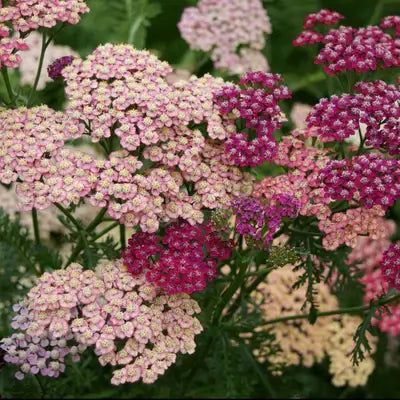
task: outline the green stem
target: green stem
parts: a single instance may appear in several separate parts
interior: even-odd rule
[[[221,300],[216,306],[212,320],[212,324],[215,325],[220,320],[222,312],[242,283],[245,277],[247,267],[249,263],[247,257],[240,260],[239,270],[235,278],[227,289],[223,292]]]
[[[126,234],[125,225],[121,224],[119,226],[120,234],[120,238],[121,248],[122,250],[126,248]]]
[[[40,56],[35,78],[34,83],[29,94],[27,102],[27,104],[28,108],[31,104],[31,102],[36,91],[40,77],[43,65],[44,58],[46,50],[50,43],[52,39],[51,35],[47,41],[46,40],[46,34],[44,31],[42,34],[42,40]]]
[[[100,238],[118,226],[119,226],[119,224],[118,222],[114,222],[114,223],[110,225],[104,229],[96,235],[93,236],[92,239],[94,241],[98,240]]]
[[[11,105],[15,107],[16,105],[15,96],[13,92],[8,74],[8,72],[7,68],[3,67],[1,70],[2,75],[4,80],[10,101]]]
[[[388,298],[372,302],[368,305],[358,306],[345,308],[323,312],[318,312],[316,317],[323,317],[342,314],[358,314],[369,310],[373,307],[379,307],[400,299],[400,293],[395,295]],[[304,319],[308,319],[309,315],[308,313],[304,314],[291,315],[277,318],[265,321],[261,326],[269,325],[277,323],[282,322],[293,320]]]
[[[84,231],[85,231],[85,229],[81,223],[77,220],[74,217],[68,210],[58,203],[55,203],[55,205],[72,223],[76,227],[79,232]]]
[[[377,0],[375,8],[373,13],[368,23],[368,25],[372,25],[378,22],[380,16],[382,12],[384,5],[384,0]]]
[[[37,245],[40,245],[41,243],[39,225],[37,213],[37,209],[33,208],[31,213],[32,217],[33,228],[34,232],[35,242]]]

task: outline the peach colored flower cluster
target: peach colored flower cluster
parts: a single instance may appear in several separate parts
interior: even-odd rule
[[[26,85],[33,85],[35,78],[37,66],[39,61],[41,45],[41,35],[37,32],[31,32],[28,37],[24,41],[29,48],[30,49],[20,54],[21,62],[19,66],[19,70],[21,75],[21,84]],[[37,89],[42,90],[51,79],[48,75],[47,71],[47,67],[52,64],[55,60],[65,56],[73,56],[78,57],[77,53],[67,46],[56,45],[51,43],[47,48],[44,58],[41,74],[38,82]]]
[[[325,235],[323,239],[323,245],[326,250],[336,250],[340,245],[345,244],[350,247],[356,247],[358,240],[361,235],[367,235],[374,240],[385,238],[387,235],[387,228],[382,222],[382,218],[386,212],[379,206],[375,206],[369,209],[361,207],[348,210],[344,212],[333,213],[330,218],[320,221],[318,227]]]
[[[93,347],[101,365],[109,364],[115,368],[111,382],[116,385],[124,383],[132,383],[141,380],[145,383],[152,383],[174,363],[178,353],[193,353],[195,349],[194,337],[203,330],[194,314],[201,312],[196,302],[186,295],[166,296],[148,283],[143,275],[133,276],[127,272],[121,261],[116,261],[112,263],[100,265],[95,272],[83,269],[79,264],[73,264],[66,269],[44,274],[40,277],[36,286],[30,290],[25,301],[23,312],[16,316],[14,325],[20,332],[2,340],[2,347],[6,352],[5,360],[21,367],[16,377],[23,378],[23,373],[41,374],[55,377],[65,369],[64,358],[71,353],[77,361],[79,353],[84,351],[88,347]]]
[[[182,36],[191,48],[209,52],[216,68],[227,69],[230,73],[239,74],[253,70],[265,71],[269,69],[268,63],[261,51],[265,45],[265,35],[271,33],[271,25],[267,13],[260,0],[250,0],[246,1],[238,0],[200,0],[196,7],[189,7],[184,10],[178,26]]]
[[[358,366],[353,366],[348,355],[354,347],[353,337],[355,330],[362,320],[357,316],[335,315],[327,317],[319,317],[313,326],[306,320],[296,320],[281,322],[268,326],[257,328],[262,331],[267,330],[274,335],[276,344],[280,350],[276,353],[270,352],[271,344],[267,342],[255,351],[255,355],[260,362],[268,361],[277,374],[281,373],[281,366],[300,365],[308,367],[320,362],[327,356],[329,360],[329,371],[332,376],[332,383],[336,386],[348,385],[354,387],[360,385],[365,385],[369,376],[374,369],[374,362],[370,353]],[[258,304],[263,315],[266,320],[304,312],[302,308],[307,289],[304,285],[297,289],[292,289],[299,276],[299,272],[293,272],[291,264],[270,273],[267,278],[252,295],[254,301]],[[321,306],[321,311],[326,311],[338,308],[338,299],[330,293],[329,287],[323,283],[317,284],[318,297],[317,301]],[[375,350],[375,340],[371,336],[372,354]]]
[[[76,137],[80,134],[77,124],[66,118],[61,112],[57,112],[45,106],[41,106],[29,109],[23,107],[13,110],[7,110],[0,112],[0,130],[2,133],[2,139],[0,143],[0,182],[8,184],[19,179],[23,181],[34,181],[40,172],[35,164],[49,158],[50,155],[55,153],[63,147],[65,141]]]

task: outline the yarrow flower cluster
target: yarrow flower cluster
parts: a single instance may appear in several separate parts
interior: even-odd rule
[[[178,27],[184,40],[189,44],[191,48],[209,52],[216,68],[226,69],[232,73],[237,74],[257,70],[267,71],[269,69],[267,61],[261,51],[265,45],[265,34],[271,34],[271,26],[267,13],[264,9],[260,0],[248,0],[244,2],[240,0],[200,0],[196,7],[189,7],[184,10]]]
[[[0,143],[0,182],[7,184],[14,182],[18,179],[32,182],[41,173],[37,166],[37,163],[43,162],[62,149],[66,140],[78,137],[80,134],[77,124],[65,117],[63,113],[54,111],[46,106],[40,106],[29,109],[23,107],[12,110],[5,110],[0,113],[0,129],[2,133],[2,139]]]
[[[400,141],[398,137],[398,132],[400,128],[400,90],[399,85],[390,85],[381,80],[372,82],[359,82],[354,87],[354,94],[344,94],[321,99],[318,104],[314,106],[307,118],[308,127],[316,130],[317,135],[324,141],[342,141],[354,135],[359,131],[365,131],[366,144],[376,148],[384,148],[391,154],[400,154]]]
[[[217,267],[220,262],[229,258],[231,253],[230,243],[222,240],[209,224],[201,224],[192,226],[186,222],[178,222],[168,226],[163,235],[162,239],[155,234],[140,232],[133,235],[129,241],[129,246],[125,251],[123,257],[129,271],[134,275],[146,272],[146,279],[153,284],[161,288],[168,294],[186,293],[190,294],[205,289],[207,282],[214,280],[217,274]]]
[[[371,208],[376,205],[380,206],[385,210],[392,205],[400,196],[400,165],[398,160],[392,159],[386,159],[380,155],[376,154],[366,154],[368,155],[356,156],[349,160],[333,160],[320,172],[320,178],[324,185],[325,197],[335,200],[345,200],[350,201],[354,200],[367,208]]]
[[[354,346],[353,336],[354,332],[361,321],[360,317],[344,315],[335,315],[328,317],[320,318],[312,325],[306,320],[300,320],[280,322],[264,328],[257,328],[258,332],[266,330],[275,337],[275,343],[279,350],[271,352],[271,343],[267,342],[254,351],[256,358],[261,362],[268,360],[272,372],[278,374],[282,373],[282,366],[297,365],[311,366],[329,356],[329,371],[332,376],[332,383],[336,386],[348,385],[352,387],[365,384],[369,376],[374,371],[374,362],[370,353],[357,367],[353,365],[348,355]],[[252,294],[253,301],[258,304],[263,316],[267,320],[301,312],[303,305],[303,300],[306,296],[306,286],[300,286],[294,290],[293,286],[300,276],[300,272],[292,271],[293,266],[287,265],[285,267],[272,271],[267,278]],[[332,310],[338,308],[338,299],[331,293],[327,284],[320,282],[317,286],[318,297],[317,301],[323,311]],[[373,353],[376,347],[374,338],[368,334]]]
[[[49,65],[47,69],[49,77],[53,80],[55,80],[59,78],[62,78],[62,72],[63,68],[71,64],[74,58],[73,56],[68,55],[56,59],[53,63]]]
[[[240,79],[239,86],[233,85],[227,85],[216,92],[215,99],[222,115],[231,122],[231,129],[235,127],[234,123],[237,119],[243,121],[244,125],[242,132],[232,132],[225,144],[229,159],[236,165],[241,166],[256,166],[273,159],[277,150],[277,143],[272,134],[280,128],[283,120],[282,112],[278,104],[279,101],[290,98],[291,94],[288,88],[280,84],[281,80],[280,75],[260,72],[249,72]]]
[[[382,278],[388,283],[389,287],[395,288],[400,291],[400,243],[398,242],[391,245],[383,254],[381,264]]]
[[[312,29],[316,23],[321,23],[325,25],[335,24],[343,18],[340,14],[327,10],[322,10],[316,14],[312,14],[305,18],[304,28],[307,29],[301,33],[292,43],[296,46],[301,46],[318,43],[322,43],[324,45],[313,62],[323,65],[326,73],[332,75],[346,71],[354,71],[358,73],[373,71],[382,68],[398,67],[400,64],[400,45],[397,39],[384,31],[384,29],[396,27],[396,17],[386,17],[381,24],[382,29],[378,26],[371,26],[359,28],[355,28],[347,26],[341,26],[336,29],[332,29],[324,35]]]
[[[232,207],[233,211],[236,216],[236,221],[235,230],[240,234],[251,238],[256,241],[263,241],[264,245],[268,245],[272,242],[273,236],[279,229],[282,219],[285,217],[293,218],[297,216],[299,210],[300,204],[293,196],[283,193],[272,196],[272,197],[269,205],[261,203],[257,198],[245,197],[234,199],[232,203]]]
[[[21,56],[16,52],[21,51],[25,51],[29,48],[26,43],[22,40],[14,37],[10,37],[11,33],[9,28],[1,22],[1,8],[0,10],[0,68],[6,67],[9,68],[16,68],[20,65],[21,61]]]
[[[139,224],[143,231],[156,232],[160,221],[170,221],[180,217],[194,224],[203,222],[202,208],[226,208],[232,198],[248,188],[252,178],[227,162],[222,142],[227,136],[225,126],[213,101],[213,93],[223,84],[223,80],[206,76],[170,84],[167,78],[172,71],[171,67],[146,51],[139,51],[125,45],[106,45],[98,48],[86,60],[76,59],[61,71],[66,81],[66,92],[69,99],[67,114],[81,123],[80,127],[88,133],[93,141],[105,141],[114,133],[120,140],[120,144],[125,151],[108,154],[108,160],[98,163],[101,178],[89,199],[94,206],[108,207],[108,213],[129,227]],[[206,122],[208,137],[204,137],[200,130],[189,128],[191,122],[198,124]],[[151,161],[150,167],[139,171],[142,165],[132,153]],[[193,188],[189,195],[188,185]]]
[[[0,10],[0,21],[5,22],[11,21],[13,27],[16,31],[25,32],[36,30],[41,27],[46,28],[52,28],[59,22],[70,24],[77,24],[80,19],[80,15],[88,12],[89,10],[84,0],[14,0],[10,6],[4,7]]]
[[[152,383],[174,363],[178,353],[193,353],[195,348],[194,338],[202,329],[200,323],[193,315],[200,311],[197,303],[186,295],[167,296],[157,291],[155,287],[147,283],[143,274],[134,277],[128,272],[120,261],[99,266],[96,273],[88,270],[84,271],[80,265],[74,263],[66,269],[44,274],[40,277],[36,286],[30,290],[22,306],[17,306],[18,313],[14,320],[13,327],[19,331],[8,338],[2,339],[0,347],[6,351],[5,360],[20,367],[17,377],[21,379],[27,373],[56,377],[65,369],[65,358],[71,354],[74,361],[79,360],[79,355],[88,347],[93,347],[101,365],[109,364],[118,368],[114,372],[111,382],[116,385],[126,383],[131,383],[141,380],[145,383]]]

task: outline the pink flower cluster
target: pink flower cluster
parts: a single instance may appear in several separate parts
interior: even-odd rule
[[[367,304],[372,301],[387,293],[389,286],[381,270],[378,269],[365,274],[361,279],[361,281],[365,286],[364,302]],[[400,335],[400,305],[389,305],[386,310],[380,310],[381,314],[378,318],[373,318],[371,322],[373,326],[377,326],[379,330],[394,337]]]
[[[11,6],[0,8],[0,21],[6,22],[11,22],[13,27],[16,31],[25,32],[36,30],[41,27],[46,28],[52,28],[59,22],[71,24],[77,24],[80,19],[80,15],[88,12],[89,10],[84,0],[14,0]]]
[[[76,123],[66,118],[61,112],[57,112],[45,106],[42,106],[29,109],[23,107],[12,110],[5,110],[0,113],[0,130],[2,133],[2,139],[0,142],[0,182],[8,184],[19,179],[23,181],[33,181],[41,173],[37,167],[37,163],[49,159],[54,154],[61,150],[66,140],[78,137],[80,133]]]
[[[341,141],[353,135],[365,125],[367,144],[377,148],[386,148],[390,154],[400,154],[400,140],[397,135],[400,128],[400,106],[398,100],[400,96],[400,90],[399,85],[390,85],[381,80],[372,82],[360,82],[354,86],[354,94],[344,94],[321,99],[318,104],[314,106],[307,118],[307,127],[315,129],[319,137],[324,141]]]
[[[378,205],[385,209],[393,205],[396,200],[400,197],[400,165],[398,160],[384,158],[380,155],[376,154],[370,154],[353,157],[351,160],[332,160],[326,167],[321,170],[320,179],[324,186],[325,197],[335,200],[345,200],[350,201],[355,200],[365,207],[368,208]]]
[[[328,26],[336,24],[342,20],[344,16],[337,12],[327,9],[322,9],[316,13],[312,13],[306,16],[303,27],[306,29],[312,29],[315,25],[319,25],[319,24]]]
[[[276,176],[268,176],[256,184],[253,195],[258,198],[264,198],[269,202],[274,195],[281,193],[291,194],[300,204],[299,214],[305,216],[315,216],[320,219],[325,219],[330,216],[331,212],[328,206],[330,200],[325,198],[320,180],[318,178],[320,170],[330,161],[325,151],[306,145],[307,138],[302,136],[301,132],[297,131],[293,131],[291,136],[285,136],[278,146],[278,152],[274,161],[277,164],[289,168],[288,173]]]
[[[332,75],[346,71],[354,71],[358,73],[373,71],[382,68],[398,67],[400,64],[400,45],[397,39],[386,33],[378,26],[371,26],[360,28],[355,28],[347,26],[341,26],[336,29],[332,29],[325,35],[310,29],[317,23],[328,24],[339,22],[343,17],[337,13],[321,10],[320,13],[312,14],[305,19],[305,30],[293,41],[293,45],[300,46],[317,43],[321,43],[324,45],[313,62],[323,65],[326,73]],[[390,17],[390,19],[384,19],[382,22],[382,28],[397,26],[395,17]]]
[[[0,68],[6,67],[9,68],[16,68],[20,65],[21,61],[21,57],[16,53],[20,51],[28,50],[28,47],[25,42],[21,39],[10,37],[10,29],[5,25],[1,23],[1,16],[0,19]]]
[[[99,170],[96,166],[95,160],[89,155],[82,152],[63,149],[50,158],[37,161],[34,166],[24,171],[23,182],[16,183],[16,192],[18,200],[19,208],[24,211],[28,211],[34,208],[41,210],[50,207],[53,203],[58,203],[67,207],[73,204],[78,204],[80,200],[86,197],[95,188],[98,181]]]
[[[148,232],[156,232],[160,221],[170,221],[180,217],[194,224],[203,222],[202,208],[227,208],[233,195],[237,196],[249,185],[251,178],[229,164],[224,153],[222,142],[228,134],[226,125],[213,101],[213,94],[224,82],[208,75],[201,78],[192,77],[187,81],[180,81],[172,85],[167,79],[172,70],[168,64],[160,61],[148,52],[136,50],[126,45],[113,46],[109,44],[98,48],[85,60],[76,59],[61,71],[67,83],[66,90],[69,101],[67,115],[79,120],[93,141],[106,141],[113,133],[119,138],[120,144],[126,151],[109,154],[106,161],[97,163],[101,177],[90,198],[93,205],[107,207],[109,214],[128,226],[140,225],[141,229]],[[191,128],[191,123],[198,124],[206,123],[207,137],[203,136],[200,130]],[[150,166],[141,169],[144,163]]]
[[[244,128],[254,133],[246,131],[232,133],[226,142],[226,149],[229,158],[236,166],[256,166],[274,158],[277,150],[277,143],[273,136],[274,131],[280,128],[283,120],[282,112],[278,104],[279,101],[290,98],[291,94],[288,88],[280,84],[281,80],[281,75],[259,72],[249,72],[240,79],[239,86],[227,85],[216,92],[215,99],[222,115],[231,120],[232,124],[237,120],[241,120],[245,124]]]
[[[249,197],[235,199],[232,203],[232,208],[235,215],[236,213],[236,220],[235,231],[242,235],[248,236],[257,241],[263,241],[264,245],[268,245],[272,242],[274,234],[278,231],[283,218],[287,217],[292,218],[296,217],[299,210],[300,204],[291,194],[281,193],[272,196],[268,205],[261,203],[258,199]],[[265,226],[267,229],[265,233]]]
[[[248,0],[244,2],[240,0],[200,0],[196,7],[189,7],[184,10],[178,27],[184,40],[194,49],[210,52],[216,68],[226,69],[232,73],[239,74],[253,70],[268,71],[268,64],[261,51],[265,45],[264,35],[271,33],[271,25],[267,14],[260,0]]]
[[[389,287],[394,288],[400,291],[400,242],[391,245],[383,254],[381,264],[380,263],[383,279],[388,283]]]
[[[328,219],[324,219],[319,222],[318,227],[325,235],[323,239],[323,245],[326,250],[332,251],[337,249],[340,245],[344,244],[353,248],[357,246],[359,238],[363,235],[367,235],[374,240],[385,238],[387,231],[386,226],[382,224],[382,218],[386,213],[379,205],[368,209],[362,207],[350,209],[344,212],[339,212],[334,214]]]
[[[380,25],[382,29],[389,29],[394,28],[396,36],[400,36],[400,16],[396,16],[398,15],[394,16],[387,16],[382,19]]]
[[[129,241],[129,245],[123,255],[124,261],[132,275],[140,274],[145,271],[147,281],[161,288],[168,294],[191,293],[204,290],[208,281],[214,280],[217,274],[217,267],[218,263],[229,258],[231,251],[230,244],[224,241],[215,233],[210,225],[202,224],[192,226],[186,222],[178,222],[168,226],[161,239],[155,234],[140,232],[134,234]]]
[[[7,353],[5,357],[6,361],[20,366],[21,371],[16,376],[22,378],[22,373],[39,374],[56,377],[65,369],[64,360],[69,353],[77,361],[80,352],[89,347],[93,347],[101,365],[110,365],[118,368],[113,372],[112,384],[132,383],[141,380],[145,383],[152,383],[175,362],[177,353],[193,353],[195,348],[194,338],[202,329],[200,323],[193,315],[200,311],[196,302],[185,295],[166,296],[147,283],[143,274],[133,277],[119,261],[100,266],[96,272],[85,270],[75,263],[66,269],[44,274],[39,279],[37,284],[28,294],[25,307],[16,318],[15,328],[21,332],[2,340],[2,347]]]

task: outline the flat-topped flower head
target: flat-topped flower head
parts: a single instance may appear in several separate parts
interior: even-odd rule
[[[281,85],[281,75],[259,72],[249,72],[242,77],[238,85],[227,85],[215,93],[215,100],[224,119],[231,123],[229,128],[232,132],[225,144],[226,151],[229,159],[233,164],[240,166],[256,166],[273,159],[277,151],[277,143],[273,136],[274,132],[281,127],[283,119],[282,112],[278,104],[279,101],[290,98],[291,94],[288,87]],[[245,131],[236,132],[235,121],[243,121],[244,127],[252,133]]]
[[[189,44],[192,49],[201,50],[205,52],[211,52],[211,57],[216,68],[225,69],[234,74],[240,74],[250,71],[258,70],[267,71],[268,67],[267,61],[261,51],[265,45],[265,35],[271,33],[271,26],[267,13],[264,9],[260,0],[248,0],[244,2],[240,0],[200,0],[196,7],[189,7],[184,10],[178,27],[184,40]]]
[[[354,200],[367,208],[371,208],[376,205],[380,206],[385,210],[393,205],[396,200],[400,197],[400,165],[398,160],[392,159],[387,159],[377,154],[367,154],[369,155],[356,156],[349,160],[332,160],[320,173],[319,178],[323,184],[326,197],[335,200],[345,200],[350,201]]]
[[[329,98],[323,98],[313,108],[307,118],[307,124],[309,128],[314,129],[319,138],[323,141],[342,141],[360,132],[365,132],[366,144],[378,148],[384,148],[391,154],[400,154],[400,141],[398,133],[400,126],[400,106],[399,102],[400,94],[399,84],[389,84],[380,80],[370,82],[360,82],[355,85],[351,94],[334,95]]]
[[[336,29],[331,29],[325,35],[314,30],[316,24],[328,25],[337,23],[343,18],[340,14],[326,10],[321,10],[319,13],[311,14],[305,19],[304,30],[293,42],[293,46],[302,46],[317,43],[321,43],[324,45],[314,60],[315,64],[323,65],[324,70],[327,74],[332,75],[347,71],[354,71],[357,73],[362,73],[372,71],[383,68],[398,67],[400,64],[400,45],[397,39],[382,29],[394,28],[398,33],[398,18],[394,17],[388,17],[382,20],[381,27],[377,26],[370,26],[358,28],[354,28],[349,26],[341,26]]]
[[[64,371],[66,358],[71,356],[74,361],[78,361],[82,352],[88,347],[92,347],[102,366],[109,364],[114,367],[111,383],[115,385],[140,381],[148,384],[156,381],[176,360],[177,353],[192,354],[196,346],[194,339],[203,329],[194,315],[200,312],[199,305],[186,294],[167,296],[147,282],[143,274],[134,276],[127,271],[120,260],[98,266],[96,272],[85,270],[78,264],[73,264],[67,268],[42,275],[37,284],[28,294],[22,306],[16,305],[17,314],[11,324],[16,333],[0,342],[0,348],[6,352],[5,361],[19,367],[16,377],[21,380],[25,374],[40,374],[44,376],[55,377]]]
[[[81,132],[78,124],[74,121],[66,117],[63,113],[55,111],[44,105],[29,109],[24,107],[12,110],[8,110],[0,112],[0,129],[2,133],[2,139],[0,145],[0,166],[1,168],[0,179],[3,183],[9,183],[19,179],[25,181],[34,179],[39,173],[36,167],[36,163],[49,158],[61,150],[66,140],[75,138],[80,136]]]
[[[128,247],[123,254],[124,261],[131,273],[135,275],[145,271],[147,280],[161,288],[168,294],[186,293],[191,294],[205,289],[207,282],[214,280],[217,274],[217,266],[220,262],[229,258],[231,251],[231,245],[220,238],[210,225],[202,224],[192,226],[186,222],[178,222],[168,226],[162,238],[154,234],[140,232],[133,235],[129,241]]]
[[[60,22],[68,24],[77,24],[82,14],[87,13],[89,9],[84,0],[14,0],[10,6],[2,8],[0,12],[0,21],[11,21],[13,28],[17,31],[26,32],[40,28],[51,28]]]
[[[27,44],[21,39],[14,37],[10,37],[10,30],[7,26],[2,23],[0,17],[0,68],[18,68],[21,62],[21,57],[18,53],[18,51],[25,51],[29,48]]]

